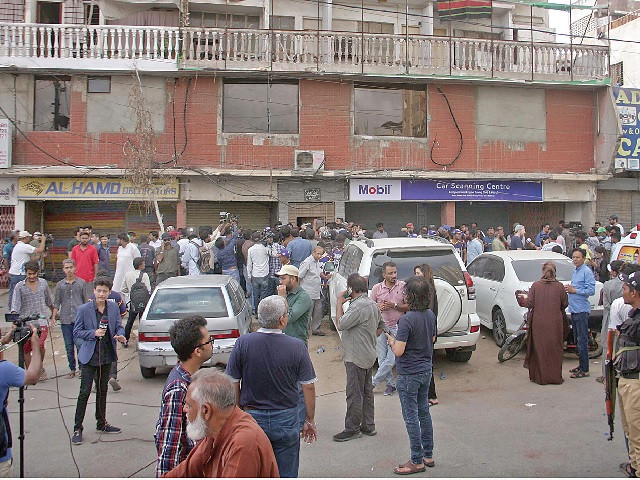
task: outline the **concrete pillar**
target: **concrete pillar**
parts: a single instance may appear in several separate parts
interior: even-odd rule
[[[176,228],[187,227],[187,215],[186,200],[183,199],[177,202],[176,211]]]
[[[19,230],[25,230],[26,216],[26,206],[25,201],[19,200],[15,208],[15,224],[14,229]]]
[[[283,202],[279,202],[278,205],[278,220],[283,224],[287,224],[289,221],[288,216],[289,218],[289,208],[287,203]]]
[[[423,8],[421,13],[423,17],[420,21],[421,25],[420,26],[420,35],[433,35],[433,4],[434,3],[430,2]]]
[[[320,28],[323,30],[328,30],[328,31],[332,30],[332,0],[326,0],[322,9],[322,24]]]
[[[445,225],[454,226],[456,222],[455,223],[456,215],[456,206],[455,202],[441,202],[441,225]]]
[[[339,217],[345,219],[345,214],[346,206],[345,208],[346,203],[343,201],[335,201],[334,204],[335,213],[334,214],[334,219],[332,219],[332,221],[336,219],[335,218]],[[369,225],[366,226],[369,227]]]
[[[270,27],[270,16],[272,15],[271,8],[271,0],[264,0],[263,5],[263,13],[264,11],[263,18],[263,29],[269,29]]]
[[[583,230],[587,232],[591,226],[593,226],[596,220],[596,201],[592,201],[588,202],[581,202],[581,222],[583,226]]]

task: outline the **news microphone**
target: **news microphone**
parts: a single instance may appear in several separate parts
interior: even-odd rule
[[[108,319],[106,316],[102,316],[104,317],[101,317],[98,328],[101,329],[107,330],[108,326]],[[103,335],[100,339],[101,340],[105,338]]]

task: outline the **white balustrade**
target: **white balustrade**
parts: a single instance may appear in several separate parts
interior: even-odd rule
[[[357,73],[367,71],[400,73],[405,70],[415,74],[441,74],[489,76],[500,78],[539,78],[549,80],[587,79],[602,78],[607,75],[608,51],[606,47],[547,43],[441,37],[435,36],[370,34],[366,33],[200,28],[109,26],[6,24],[0,24],[0,59],[8,64],[11,58],[46,59],[49,66],[55,66],[55,59],[95,59],[103,62],[129,60],[152,62],[165,60],[178,61],[176,65],[217,68],[273,68],[280,71],[313,70]]]

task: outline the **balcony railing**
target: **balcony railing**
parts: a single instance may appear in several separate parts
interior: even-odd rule
[[[95,26],[16,24],[0,24],[0,63],[26,68],[60,68],[114,71],[137,69],[141,70],[170,71],[192,68],[198,69],[367,74],[471,76],[505,79],[566,81],[600,80],[608,76],[608,47],[594,46],[456,38],[416,35],[400,35],[245,29],[203,29],[167,27]]]

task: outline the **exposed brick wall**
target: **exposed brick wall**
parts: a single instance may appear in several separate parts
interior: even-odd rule
[[[429,138],[418,140],[370,140],[353,137],[351,123],[351,82],[300,80],[300,133],[298,137],[257,138],[250,135],[219,135],[219,89],[222,82],[211,77],[192,78],[187,101],[188,144],[181,161],[181,165],[255,169],[292,169],[295,149],[325,150],[325,170],[381,170],[402,169],[443,170],[430,160],[429,151],[434,140],[433,156],[436,161],[449,164],[459,148],[459,138],[445,100],[432,84],[428,86]],[[530,143],[514,146],[498,141],[479,144],[475,138],[475,87],[471,85],[444,85],[440,87],[447,94],[464,139],[461,155],[449,170],[472,172],[581,172],[587,172],[594,167],[594,91],[546,89],[547,125],[547,144]],[[122,148],[127,136],[121,133],[86,134],[86,99],[77,86],[86,84],[82,77],[74,82],[71,107],[71,132],[28,132],[29,139],[55,157],[86,165],[125,164]],[[52,164],[57,163],[17,135],[14,156],[14,164]],[[167,101],[164,132],[158,138],[157,161],[167,161],[173,157],[173,122],[171,101]],[[179,80],[175,96],[176,108],[176,140],[178,153],[184,144],[182,116],[187,79]],[[167,79],[167,92],[173,92],[173,79]]]

